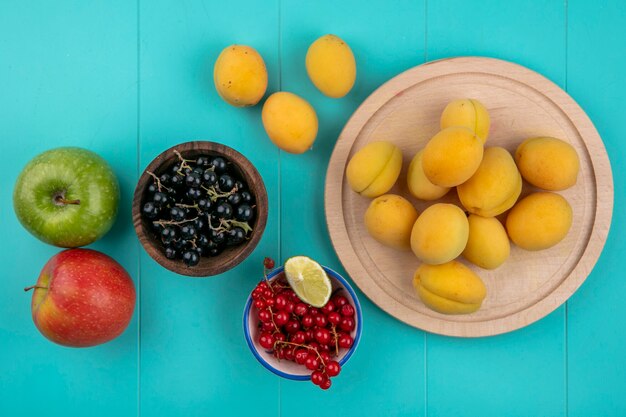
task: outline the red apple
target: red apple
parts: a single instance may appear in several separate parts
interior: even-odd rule
[[[121,334],[129,324],[134,310],[136,295],[134,285],[129,275],[120,264],[110,257],[97,251],[88,249],[69,249],[56,254],[46,264],[41,272],[36,285],[25,290],[34,289],[31,306],[33,321],[40,332],[51,341],[65,346],[78,347],[92,346],[108,342]]]

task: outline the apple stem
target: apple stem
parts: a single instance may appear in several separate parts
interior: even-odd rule
[[[70,204],[74,205],[78,205],[80,204],[80,200],[79,199],[71,200],[67,200],[64,198],[59,196],[59,197],[56,198],[56,201],[61,204],[67,205]]]
[[[48,287],[44,286],[33,285],[25,288],[24,287],[24,291],[27,292],[33,289],[48,289]]]

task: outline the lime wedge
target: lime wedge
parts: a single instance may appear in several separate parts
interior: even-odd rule
[[[315,307],[323,307],[328,301],[332,292],[332,286],[329,278],[321,265],[310,258],[305,256],[297,256],[289,258],[285,263],[284,266],[285,275],[288,282],[298,297],[303,301]]]

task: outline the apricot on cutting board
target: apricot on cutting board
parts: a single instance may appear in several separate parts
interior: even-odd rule
[[[454,126],[466,127],[470,129],[485,143],[489,133],[490,125],[490,117],[488,112],[484,106],[480,101],[473,99],[459,99],[451,102],[447,105],[441,115],[440,126],[442,130]]]
[[[459,185],[466,181],[476,172],[483,158],[483,142],[470,129],[463,127],[449,127],[439,132],[429,141],[424,149],[422,157],[422,166],[425,175],[431,183],[443,187],[451,187]]]
[[[572,208],[564,197],[558,194],[550,192],[538,192],[529,195],[518,202],[508,214],[506,221],[506,229],[510,238],[515,244],[523,249],[534,251],[550,248],[560,242],[567,234],[572,224],[573,218]]]
[[[434,265],[422,264],[414,274],[413,285],[418,295],[427,307],[442,314],[465,314],[477,311],[482,304],[487,292],[486,288],[480,277],[462,263],[454,260],[440,265]]]
[[[368,197],[377,197],[384,194],[392,188],[396,181],[400,173],[402,165],[402,154],[399,148],[390,142],[382,141],[377,141],[368,144],[354,154],[347,165],[346,172],[347,181],[352,189],[363,196]]]
[[[451,189],[448,187],[442,187],[431,183],[425,175],[422,166],[422,160],[423,150],[421,150],[413,158],[409,166],[407,176],[407,183],[409,191],[414,197],[424,200],[435,200],[444,196]]]
[[[411,236],[411,248],[418,259],[427,264],[442,264],[452,260],[461,254],[467,243],[469,232],[469,225],[465,213],[457,206],[452,204],[436,203],[424,210],[417,219],[412,229]]]
[[[529,138],[519,145],[515,153],[515,160],[523,178],[531,184],[545,190],[554,191],[564,190],[576,184],[579,167],[579,159],[576,150],[568,143],[560,139],[549,137]]]
[[[366,211],[364,216],[365,224],[369,234],[376,240],[385,245],[399,249],[410,249],[410,238],[412,228],[418,216],[418,212],[409,201],[399,195],[387,194],[373,200]]]
[[[499,220],[494,217],[483,217],[473,214],[468,217],[469,229],[469,235],[467,244],[462,254],[470,262],[484,269],[495,269],[504,263],[510,254],[510,242],[506,230]]]

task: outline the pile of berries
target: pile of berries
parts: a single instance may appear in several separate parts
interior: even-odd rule
[[[169,167],[159,176],[147,171],[153,180],[145,192],[142,208],[142,216],[150,221],[154,232],[163,244],[165,256],[170,259],[182,259],[187,266],[192,267],[198,264],[201,256],[213,257],[218,255],[228,246],[235,246],[244,242],[252,231],[252,224],[256,213],[253,196],[243,181],[234,170],[231,163],[221,156],[199,156],[194,160],[185,159],[179,152],[175,151],[179,159],[173,166]]]
[[[271,281],[267,280],[262,281],[256,286],[251,295],[258,320],[259,335],[258,342],[261,346],[280,360],[290,360],[312,371],[311,380],[314,384],[325,390],[331,387],[331,378],[340,374],[341,366],[334,358],[338,357],[342,349],[350,349],[355,341],[350,334],[355,329],[355,309],[345,296],[335,293],[324,307],[316,308],[301,301],[284,279],[278,278]],[[268,270],[273,267],[273,261],[266,259],[265,265]]]

